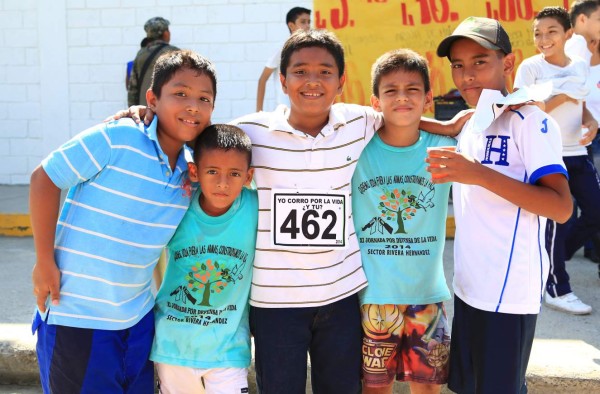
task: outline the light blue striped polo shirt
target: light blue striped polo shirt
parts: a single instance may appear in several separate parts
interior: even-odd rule
[[[156,117],[150,126],[136,125],[130,118],[95,126],[78,135],[51,154],[42,162],[43,168],[54,183],[61,189],[70,188],[57,225],[55,248],[55,258],[61,272],[60,305],[50,307],[48,323],[75,327],[114,330],[126,329],[137,323],[154,305],[151,284],[153,270],[163,248],[171,238],[189,206],[190,196],[182,187],[187,181],[186,148],[181,150],[174,173],[169,167],[168,158],[158,143]]]

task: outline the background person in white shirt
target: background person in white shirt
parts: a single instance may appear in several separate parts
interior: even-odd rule
[[[259,112],[264,109],[264,101],[267,83],[273,72],[279,68],[281,53],[280,47],[268,60],[258,80],[256,111]],[[298,30],[308,30],[310,27],[310,20],[311,10],[301,7],[294,7],[286,14],[286,23],[291,35]],[[277,75],[274,79],[273,84],[275,89],[276,105],[283,104],[289,105],[289,100],[283,92]]]
[[[570,57],[565,53],[564,47],[572,32],[567,11],[561,7],[545,7],[535,18],[533,25],[534,43],[541,53],[524,60],[517,71],[514,84],[515,89],[552,80],[553,86],[552,96],[546,102],[546,112],[554,118],[559,125],[562,138],[562,154],[569,176],[569,188],[583,214],[571,223],[561,224],[548,220],[546,231],[546,245],[550,258],[550,272],[546,287],[545,303],[551,308],[573,314],[589,314],[592,310],[591,306],[584,303],[575,295],[570,286],[570,280],[565,264],[590,236],[600,229],[600,189],[597,172],[587,153],[586,147],[595,137],[598,125],[586,107],[584,100],[588,93],[585,82],[589,72],[589,63],[576,56]],[[582,136],[582,126],[590,130]]]
[[[597,0],[576,0],[571,6],[569,13],[571,24],[573,28],[573,35],[567,42],[565,46],[565,52],[570,56],[576,55],[582,58],[589,65],[592,54],[590,48],[594,41],[600,41],[600,2]]]

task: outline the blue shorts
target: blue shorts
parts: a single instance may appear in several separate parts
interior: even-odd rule
[[[113,331],[109,330],[89,329],[47,324],[37,312],[32,327],[34,333],[37,329],[37,343],[36,347],[42,387],[45,393],[154,393],[154,373],[153,364],[149,359],[154,333],[154,315],[152,310],[135,325],[127,329]]]
[[[537,314],[513,314],[484,311],[470,306],[456,296],[450,350],[450,362],[448,388],[454,392],[463,393],[510,394],[527,393],[525,375],[532,346],[537,318]]]

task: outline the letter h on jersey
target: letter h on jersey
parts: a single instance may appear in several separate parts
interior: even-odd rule
[[[509,162],[507,161],[508,147],[508,140],[511,138],[508,136],[486,136],[487,140],[484,159],[480,164],[492,164],[504,166],[509,166]],[[491,158],[492,153],[499,155],[497,161],[492,161]],[[497,137],[500,141],[500,147],[494,147],[494,142]]]

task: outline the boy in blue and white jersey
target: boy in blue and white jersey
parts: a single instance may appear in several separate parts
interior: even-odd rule
[[[454,255],[454,285],[455,301],[448,387],[458,393],[526,393],[525,376],[548,271],[548,257],[544,249],[544,231],[546,218],[561,222],[567,221],[573,211],[565,168],[561,158],[560,131],[554,121],[537,107],[529,105],[502,113],[487,127],[480,126],[472,119],[466,123],[458,137],[457,151],[430,150],[428,160],[434,183],[453,182],[453,198],[456,232]],[[437,54],[450,59],[453,80],[466,102],[478,111],[490,111],[492,101],[507,94],[507,79],[514,69],[515,58],[508,35],[498,21],[486,18],[469,17],[438,45]]]
[[[252,145],[248,136],[236,126],[219,124],[209,126],[196,141],[194,149],[194,162],[188,164],[191,181],[199,182],[200,188],[193,195],[190,206],[167,248],[168,261],[163,283],[158,291],[155,308],[156,332],[150,358],[156,362],[161,393],[202,392],[202,380],[207,393],[243,393],[248,391],[247,372],[251,360],[248,298],[250,290],[258,220],[258,199],[256,191],[243,187],[250,185],[254,169],[250,168]]]
[[[163,248],[171,238],[189,206],[191,196],[183,190],[189,184],[185,143],[196,138],[210,122],[216,91],[216,71],[209,61],[191,51],[175,51],[158,58],[153,75],[153,84],[146,94],[149,105],[157,114],[157,118],[147,127],[126,119],[98,125],[81,133],[52,153],[35,169],[31,177],[30,208],[37,257],[32,279],[38,307],[32,327],[38,333],[37,352],[43,389],[46,393],[89,392],[153,392],[153,366],[148,359],[154,333],[153,296],[151,292],[152,272]],[[59,218],[60,189],[70,189]]]
[[[372,67],[372,91],[371,102],[374,109],[383,114],[384,123],[362,152],[352,179],[353,215],[363,266],[369,285],[359,293],[363,332],[363,393],[391,393],[394,380],[408,381],[412,392],[439,393],[448,376],[448,361],[450,334],[443,302],[451,297],[443,271],[443,253],[450,184],[433,184],[425,162],[428,147],[447,146],[453,148],[457,144],[454,139],[420,130],[419,125],[422,114],[433,102],[427,60],[411,50],[401,49],[383,54]]]

